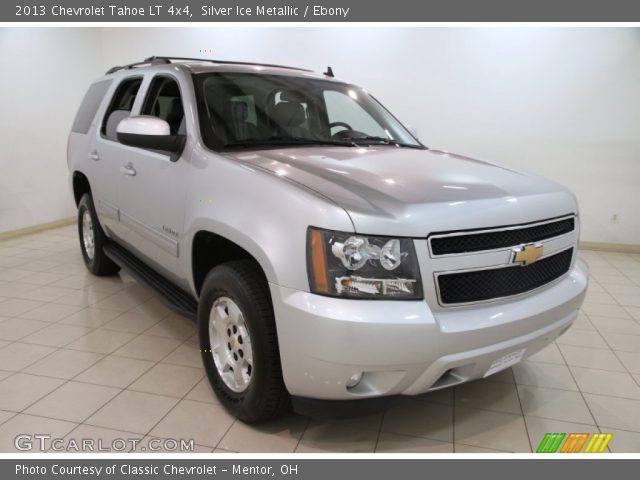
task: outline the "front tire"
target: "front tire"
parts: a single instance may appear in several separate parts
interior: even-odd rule
[[[244,422],[253,423],[264,421],[282,415],[290,409],[290,398],[283,381],[274,316],[266,279],[253,261],[241,260],[220,265],[211,270],[203,284],[198,311],[198,325],[201,350],[204,366],[213,389],[222,404],[234,415]]]
[[[105,255],[103,249],[107,242],[107,238],[99,223],[92,199],[91,194],[85,193],[82,197],[78,205],[78,230],[81,250],[84,262],[87,268],[93,275],[104,276],[117,274],[121,268]]]

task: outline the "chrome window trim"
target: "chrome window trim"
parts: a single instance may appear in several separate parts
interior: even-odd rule
[[[540,240],[536,242],[544,242],[565,236],[574,234],[577,230],[577,221],[578,219],[576,213],[532,223],[521,225],[514,225],[506,227],[489,228],[477,230],[469,230],[438,234],[430,234],[427,238],[429,256],[436,259],[451,257],[466,256],[491,252],[506,251],[518,246],[533,242],[528,242],[518,243],[510,246],[491,249],[480,250],[469,252],[442,254],[435,254],[432,250],[432,245],[431,240],[435,238],[442,238],[459,236],[478,235],[485,233],[491,233],[503,231],[521,230],[538,226],[562,221],[573,218],[574,220],[574,229],[569,232]]]
[[[468,302],[450,303],[442,303],[441,294],[438,279],[439,276],[447,274],[454,274],[471,272],[516,267],[525,268],[527,267],[514,263],[506,263],[474,268],[440,271],[432,273],[436,291],[436,296],[439,306],[444,308],[468,306],[471,305],[485,304],[514,299],[524,296],[553,285],[566,277],[570,273],[576,258],[576,246],[571,246],[542,256],[537,260],[539,261],[564,252],[568,250],[573,250],[569,270],[557,278],[549,282],[529,290],[517,294],[491,298],[491,299]]]

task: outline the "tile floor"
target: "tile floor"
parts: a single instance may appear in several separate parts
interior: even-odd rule
[[[265,452],[491,452],[502,451],[531,452],[546,431],[603,431],[615,433],[609,449],[615,452],[640,452],[640,255],[584,251],[591,268],[592,280],[583,310],[572,328],[554,344],[516,367],[485,380],[414,398],[407,398],[385,413],[342,421],[320,421],[293,415],[255,428],[245,425],[228,415],[213,396],[201,366],[194,324],[163,307],[146,289],[127,276],[99,279],[86,273],[78,250],[75,227],[71,226],[0,242],[0,453],[14,450],[14,437],[20,433],[50,433],[53,437],[101,439],[107,447],[116,438],[140,438],[139,452],[152,439],[158,447],[165,438],[194,438],[196,451]]]

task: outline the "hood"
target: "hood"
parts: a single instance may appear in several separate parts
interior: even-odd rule
[[[534,175],[521,173],[486,162],[437,150],[422,150],[385,146],[363,148],[345,147],[313,147],[234,152],[228,155],[236,160],[261,169],[310,189],[343,207],[351,217],[358,233],[422,237],[434,232],[501,226],[536,221],[576,212],[575,198],[567,189],[558,184]]]

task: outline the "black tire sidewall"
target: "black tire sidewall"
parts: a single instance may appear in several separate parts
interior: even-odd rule
[[[266,341],[266,325],[262,318],[262,314],[244,285],[232,269],[222,264],[213,270],[205,280],[198,310],[198,325],[201,351],[204,365],[209,379],[216,393],[222,402],[237,416],[242,420],[253,421],[255,413],[261,411],[261,401],[264,397],[267,382],[269,382],[268,369],[264,368]],[[251,380],[247,389],[242,392],[235,392],[228,387],[219,375],[210,351],[211,347],[209,335],[209,317],[212,306],[216,299],[225,295],[235,302],[241,310],[250,336],[252,349],[253,360]]]

